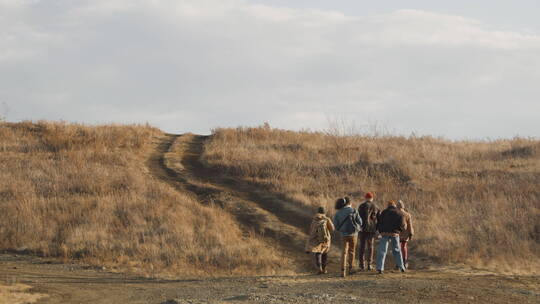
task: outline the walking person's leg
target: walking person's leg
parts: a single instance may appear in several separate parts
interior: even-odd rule
[[[354,266],[355,256],[355,252],[357,240],[357,236],[352,236],[349,241],[348,261],[348,266],[349,274],[354,274],[355,272],[353,268]]]
[[[395,263],[402,272],[404,272],[405,268],[403,263],[403,259],[400,246],[399,236],[395,237],[390,237],[391,245]]]
[[[359,235],[359,266],[360,270],[364,270],[365,268],[365,260],[364,256],[366,247],[366,241],[368,240],[367,235],[368,237],[368,233],[364,232],[360,232]]]
[[[320,253],[316,253],[314,254],[315,256],[315,262],[318,272],[321,273],[322,271],[322,254]]]
[[[325,252],[321,254],[322,270],[322,271],[325,275],[327,272],[326,267],[328,263],[328,252]]]
[[[384,264],[387,252],[388,242],[389,237],[387,236],[383,236],[379,241],[379,243],[377,251],[376,266],[377,269],[381,274],[383,270],[384,272]]]
[[[402,255],[403,261],[403,265],[404,263],[405,268],[408,268],[408,242],[406,241],[400,241]]]
[[[372,264],[374,256],[374,247],[375,233],[369,233],[369,236],[368,236],[366,241],[367,245],[367,253],[366,251],[367,259],[367,268],[368,270],[372,270]]]
[[[348,239],[348,237],[342,237],[342,250],[341,265],[342,277],[345,277],[346,275],[347,263],[347,256],[349,244]]]

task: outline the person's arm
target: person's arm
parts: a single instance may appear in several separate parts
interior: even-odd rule
[[[400,227],[401,231],[406,231],[407,227],[406,216],[402,215],[401,218]]]
[[[335,227],[339,227],[340,225],[338,219],[338,213],[336,213],[333,218],[333,224]]]
[[[409,215],[408,230],[409,228],[409,240],[413,238],[412,237],[414,234],[414,229],[412,223],[412,215]]]
[[[356,212],[355,215],[355,220],[360,228],[361,227],[362,227],[363,222],[361,217],[360,216],[358,212]]]
[[[379,213],[377,213],[377,222],[376,227],[377,231],[379,231],[380,233],[381,225],[382,221],[384,217],[384,211],[383,211]]]
[[[327,227],[330,233],[334,232],[335,230],[335,229],[334,225],[330,219],[328,219],[327,222]]]

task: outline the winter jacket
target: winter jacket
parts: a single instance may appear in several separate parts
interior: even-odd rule
[[[310,227],[309,236],[305,248],[305,252],[320,253],[325,253],[329,251],[331,242],[331,234],[335,229],[333,224],[330,218],[329,218],[323,214],[318,213],[313,217]],[[323,224],[323,221],[328,233],[328,240],[325,242],[320,242],[319,237],[317,233],[317,228],[321,224]]]
[[[383,210],[379,217],[377,226],[377,230],[384,236],[399,236],[399,234],[407,228],[404,214],[395,207],[390,205],[387,209]]]
[[[363,223],[362,227],[362,231],[365,232],[375,233],[377,229],[377,221],[379,214],[380,216],[380,211],[378,207],[374,203],[370,201],[366,201],[358,206],[358,211]]]
[[[400,240],[403,241],[408,241],[410,237],[414,235],[414,229],[412,223],[412,218],[411,214],[402,209],[400,211],[404,214],[406,225],[407,226],[405,230],[400,233]]]
[[[335,215],[333,220],[336,230],[340,232],[344,236],[351,236],[355,235],[360,231],[362,224],[362,220],[359,215],[357,211],[349,205],[339,209]]]

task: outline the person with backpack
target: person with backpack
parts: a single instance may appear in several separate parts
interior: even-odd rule
[[[365,196],[366,201],[359,205],[358,212],[362,220],[362,230],[359,234],[359,269],[364,272],[367,260],[367,270],[372,270],[372,263],[374,256],[374,241],[377,235],[377,219],[380,215],[380,211],[373,201],[375,195],[371,192],[367,192]],[[365,251],[367,246],[367,252]]]
[[[399,238],[400,233],[407,228],[404,214],[396,208],[396,201],[389,201],[386,209],[381,212],[378,220],[377,229],[381,233],[381,238],[378,245],[376,266],[379,274],[382,274],[384,270],[384,264],[388,248],[388,242],[391,242],[391,248],[394,258],[396,264],[401,271],[405,273],[405,269],[401,252]]]
[[[398,200],[397,204],[397,208],[404,214],[407,228],[400,233],[400,244],[404,265],[407,270],[408,268],[408,243],[412,238],[414,234],[414,229],[412,223],[412,217],[410,213],[406,210],[404,204],[402,200]]]
[[[335,207],[338,210],[333,219],[336,230],[339,231],[342,237],[342,243],[343,249],[342,254],[341,273],[342,277],[346,277],[348,268],[348,274],[354,274],[353,266],[354,266],[356,242],[358,233],[361,229],[362,221],[356,209],[352,208],[350,200],[348,197],[337,199]]]
[[[334,230],[334,226],[331,220],[325,214],[325,207],[319,207],[317,213],[313,218],[310,226],[309,235],[306,245],[306,253],[313,253],[315,257],[315,264],[319,274],[326,274],[327,272],[326,268],[328,260],[327,258],[331,243],[331,234]]]

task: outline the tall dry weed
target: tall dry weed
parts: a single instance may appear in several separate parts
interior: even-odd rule
[[[356,204],[360,203],[364,192],[373,191],[378,195],[376,200],[381,208],[388,199],[403,199],[416,221],[417,237],[411,244],[414,254],[444,263],[462,263],[474,266],[496,268],[501,271],[528,272],[538,268],[539,263],[534,259],[540,252],[540,144],[538,140],[521,138],[493,141],[451,141],[429,137],[377,135],[367,136],[312,132],[297,132],[273,129],[267,126],[256,128],[216,129],[206,145],[203,160],[207,166],[219,168],[228,174],[257,183],[271,192],[288,197],[291,201],[311,207],[325,204],[331,211],[333,200],[348,194],[353,197]]]
[[[94,265],[117,267],[123,270],[153,274],[201,274],[205,275],[234,274],[273,274],[283,268],[279,256],[264,244],[240,229],[238,224],[220,208],[202,205],[185,193],[179,192],[164,182],[154,179],[147,171],[145,163],[153,149],[156,140],[163,132],[148,126],[90,126],[44,122],[0,123],[0,249],[23,251],[70,260],[76,260]]]

